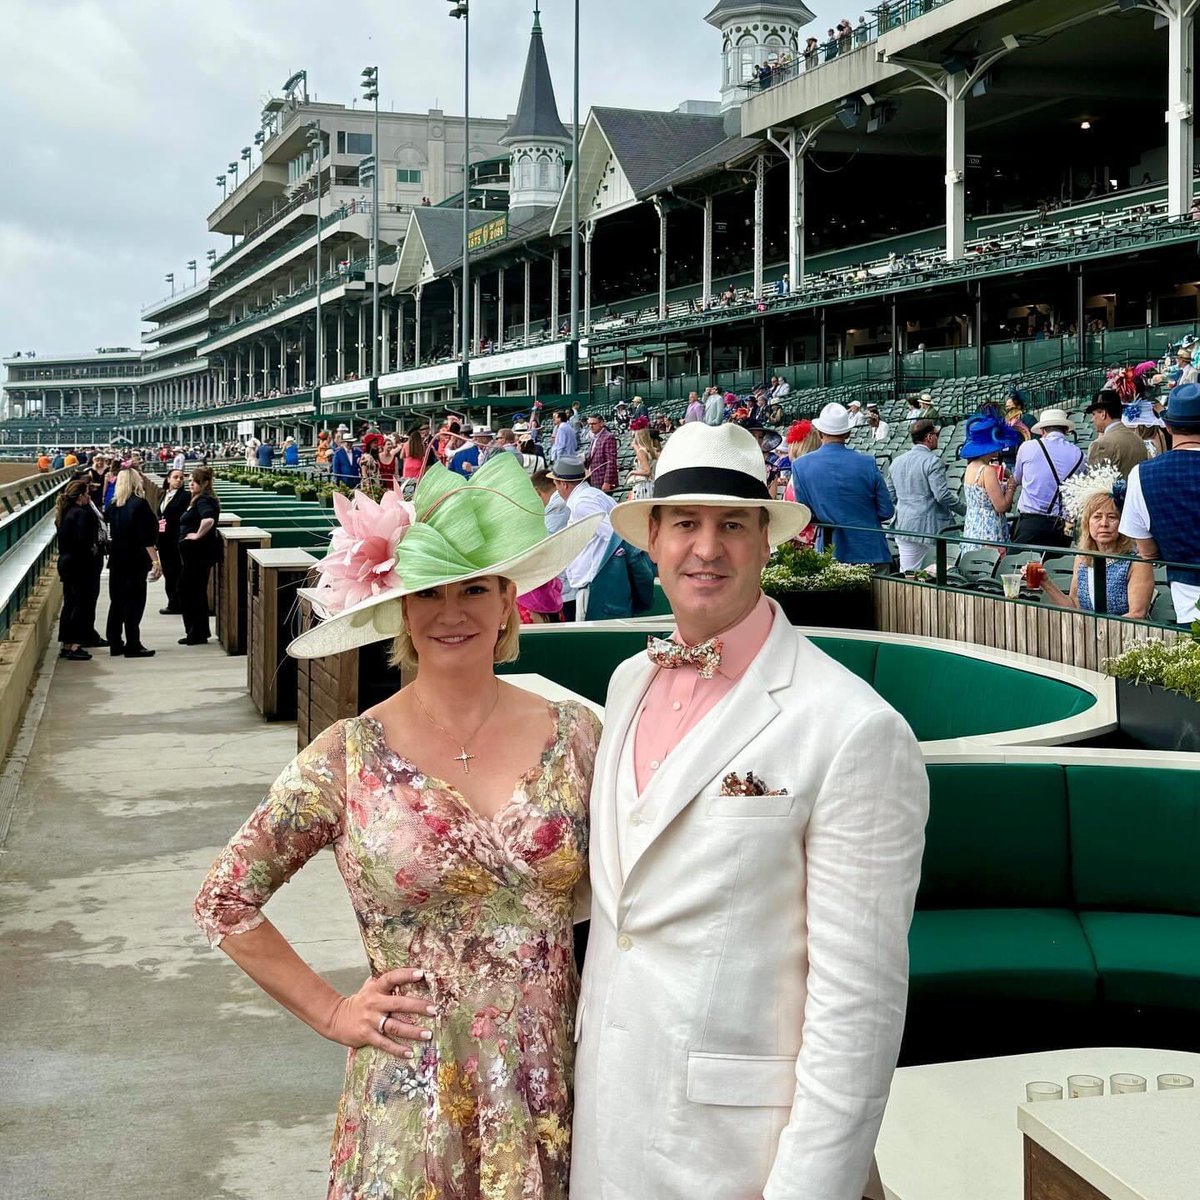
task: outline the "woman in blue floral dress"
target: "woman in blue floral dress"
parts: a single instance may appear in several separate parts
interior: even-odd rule
[[[1020,444],[1020,435],[994,413],[986,412],[969,419],[967,438],[958,454],[969,462],[963,477],[963,491],[965,514],[960,553],[976,550],[991,542],[1007,543],[1009,539],[1007,515],[1013,502],[1015,491],[1010,478],[1004,480],[1000,467],[1000,456],[1007,449]]]
[[[545,539],[540,502],[516,458],[503,454],[466,481],[434,466],[418,486],[414,512],[358,498],[341,516],[345,538],[333,538],[325,584],[313,597],[330,618],[301,637],[292,651],[304,658],[334,652],[395,633],[394,656],[417,670],[416,679],[371,711],[332,725],[290,764],[208,873],[195,906],[199,925],[264,989],[319,1032],[351,1050],[332,1145],[329,1200],[565,1200],[569,1180],[574,1016],[578,979],[573,956],[574,889],[586,875],[589,791],[600,722],[580,703],[552,704],[496,678],[493,664],[516,657],[515,596],[552,578],[591,536],[594,520]],[[354,996],[342,996],[304,964],[261,911],[271,894],[326,845],[332,848],[359,923],[371,976]],[[355,581],[369,577],[387,584],[364,600],[342,606]],[[393,556],[401,582],[387,578]]]

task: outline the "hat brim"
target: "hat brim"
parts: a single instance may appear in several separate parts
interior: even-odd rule
[[[531,591],[557,576],[585,547],[603,519],[603,514],[595,514],[550,535],[525,551],[488,567],[485,571],[451,575],[418,588],[401,587],[378,594],[318,623],[292,641],[286,650],[290,657],[301,659],[321,658],[394,638],[404,626],[401,598],[416,592],[493,575],[508,578],[515,583],[518,596]],[[300,589],[299,594],[310,601],[320,612],[321,593],[315,589]]]
[[[671,506],[733,508],[763,508],[769,513],[768,538],[770,545],[774,547],[793,538],[809,525],[812,519],[811,510],[805,505],[794,501],[760,500],[748,500],[743,497],[698,493],[694,494],[676,494],[664,499],[627,500],[618,504],[610,511],[609,516],[614,532],[637,548],[648,551],[650,512],[657,507]]]
[[[1065,429],[1069,432],[1075,432],[1075,425],[1073,421],[1067,420],[1065,423],[1053,422],[1046,424],[1039,422],[1031,427],[1031,432],[1036,433],[1040,433],[1046,430],[1060,429]]]
[[[827,426],[821,423],[821,419],[819,416],[812,419],[812,425],[818,432],[827,436],[843,436],[852,432],[852,428],[847,422],[845,429],[831,424]]]
[[[584,482],[589,478],[591,474],[590,470],[585,469],[584,473],[580,476],[566,477],[557,476],[551,467],[547,472],[546,477],[553,482],[576,483],[580,483]]]

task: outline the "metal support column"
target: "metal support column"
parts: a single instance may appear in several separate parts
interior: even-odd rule
[[[961,259],[965,252],[965,126],[966,122],[965,93],[961,86],[961,75],[947,75],[946,82],[948,93],[945,103],[946,109],[945,184],[946,258],[950,261]]]
[[[1186,216],[1190,211],[1193,191],[1194,147],[1193,107],[1194,24],[1197,0],[1156,0],[1153,6],[1166,20],[1168,32],[1168,76],[1166,122],[1167,128],[1168,176],[1168,214],[1175,216]]]
[[[560,254],[559,249],[556,245],[552,252],[551,259],[550,314],[550,330],[551,336],[557,336],[560,323]]]
[[[472,327],[477,337],[482,338],[482,295],[480,278],[476,276],[472,281]]]
[[[451,278],[452,290],[452,333],[451,344],[457,348],[460,344],[460,332],[461,306],[460,298],[461,294],[461,286],[457,279]]]
[[[494,347],[497,351],[505,339],[505,278],[506,272],[504,267],[499,267],[497,274],[497,330]]]
[[[701,297],[702,303],[706,308],[712,299],[713,253],[713,196],[705,196],[703,215],[702,254],[702,284]]]
[[[596,222],[588,220],[584,227],[584,295],[582,332],[590,335],[591,327],[592,285],[592,248]]]
[[[531,306],[532,266],[531,260],[527,258],[524,264],[523,311],[523,323],[524,329],[523,344],[528,345],[530,338]]]
[[[667,304],[667,285],[668,217],[666,208],[661,199],[656,197],[653,202],[659,221],[658,266],[658,317],[660,321],[666,320]]]
[[[414,367],[419,367],[421,363],[422,304],[423,285],[418,284],[415,290],[415,321],[414,344]]]
[[[753,290],[756,301],[761,295],[763,288],[764,226],[764,191],[765,157],[761,153],[755,158],[754,175],[754,213]]]

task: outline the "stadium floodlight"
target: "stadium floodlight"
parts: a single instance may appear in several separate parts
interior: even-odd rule
[[[377,168],[377,161],[379,154],[379,110],[378,65],[365,67],[361,72],[361,85],[365,99],[373,104],[374,116],[372,154],[364,158],[359,165],[359,185],[364,188],[369,182],[372,191],[370,242],[372,309],[371,369],[373,378],[379,376],[379,348],[380,303],[378,272],[379,214],[379,192]]]
[[[165,274],[164,281],[170,284],[172,297],[175,295],[175,277],[173,272]]]
[[[191,259],[186,264],[186,269],[191,271],[193,279],[193,286],[196,286],[197,264],[197,259]]]
[[[970,71],[974,68],[976,60],[962,52],[953,52],[946,55],[941,61],[940,65],[945,72],[951,75]]]
[[[859,123],[862,113],[862,103],[858,97],[846,97],[839,101],[835,109],[834,115],[840,124],[847,130],[854,130]]]
[[[459,20],[468,16],[468,5],[467,0],[447,0],[451,5],[448,15]]]
[[[206,253],[206,258],[210,267],[214,264],[217,257],[217,253],[215,249],[210,248]]]
[[[227,196],[227,179],[226,175],[222,174],[216,177],[216,185],[221,187],[223,192],[223,199]]]

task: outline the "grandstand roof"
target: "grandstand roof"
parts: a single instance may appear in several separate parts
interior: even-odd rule
[[[810,22],[816,18],[801,0],[720,0],[705,17],[706,23],[717,24],[726,18],[749,12],[766,13],[774,12],[789,17],[802,25]]]
[[[439,275],[461,260],[462,244],[462,209],[419,206],[413,209],[401,252],[392,289],[393,293],[405,291],[423,280]],[[472,210],[469,219],[470,228],[474,228],[505,213],[489,210]]]
[[[500,141],[504,145],[527,140],[569,141],[570,136],[560,120],[551,76],[547,59],[539,16],[535,14],[525,72],[517,112],[511,124]]]
[[[650,194],[656,182],[727,139],[723,117],[718,116],[602,107],[592,109],[591,117],[598,125],[631,187],[640,200]]]

